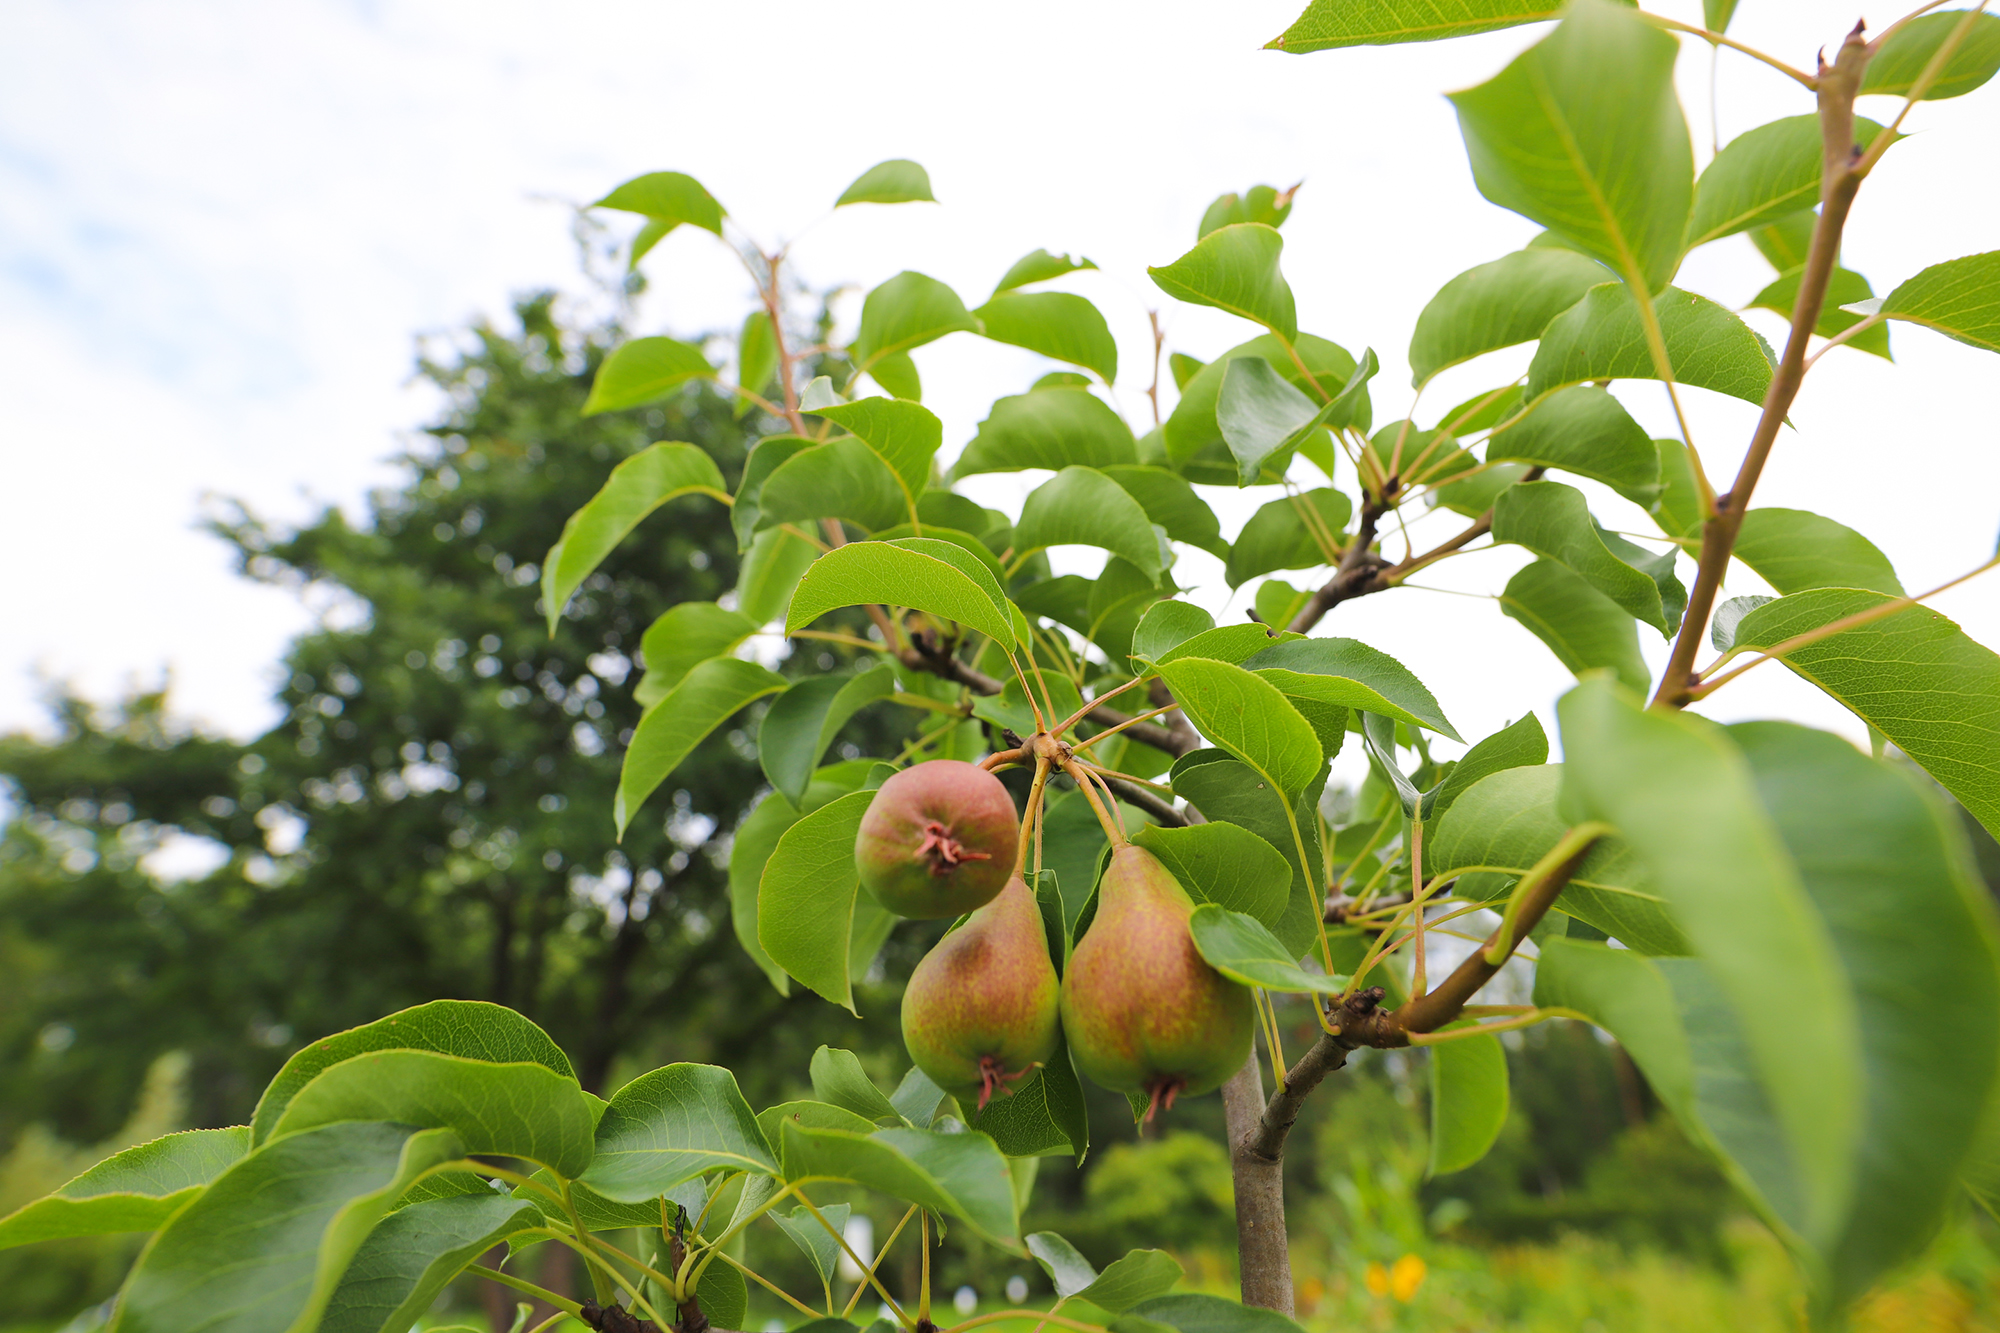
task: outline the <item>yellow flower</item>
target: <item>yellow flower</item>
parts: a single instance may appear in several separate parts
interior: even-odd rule
[[[1397,1260],[1388,1274],[1387,1287],[1398,1302],[1408,1302],[1413,1298],[1425,1279],[1428,1267],[1421,1258],[1413,1254],[1406,1254]],[[1371,1272],[1370,1283],[1373,1290],[1373,1276]]]
[[[1378,1298],[1390,1293],[1390,1280],[1388,1272],[1380,1262],[1369,1262],[1365,1272],[1365,1284],[1369,1292]]]

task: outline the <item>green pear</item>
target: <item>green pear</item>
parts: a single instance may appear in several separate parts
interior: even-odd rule
[[[855,855],[861,884],[885,908],[906,918],[947,919],[964,915],[994,900],[1014,872],[1018,855],[1019,822],[1011,796],[997,777],[975,764],[956,760],[931,760],[899,772],[882,784],[864,815],[857,833]]]
[[[1180,1097],[1213,1091],[1243,1066],[1250,1049],[1255,1022],[1249,989],[1223,977],[1198,954],[1188,930],[1194,902],[1164,865],[1146,849],[1127,843],[1116,847],[1101,881],[1095,919],[1075,947],[1062,981],[1060,1007],[1063,1027],[1077,1068],[1094,1082],[1114,1091],[1151,1097],[1147,1119]]]
[[[995,899],[973,913],[964,924],[943,938],[916,967],[904,994],[900,1018],[906,1047],[915,1065],[948,1092],[983,1109],[994,1095],[1011,1095],[1012,1085],[1053,1056],[1059,1039],[1057,975],[1050,959],[1043,920],[1035,899],[1020,876],[1012,876]]]

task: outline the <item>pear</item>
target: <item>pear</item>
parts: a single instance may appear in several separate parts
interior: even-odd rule
[[[1012,1094],[1012,1085],[1053,1056],[1059,1039],[1057,975],[1050,959],[1041,911],[1021,876],[1010,877],[998,896],[938,943],[915,968],[902,999],[901,1024],[906,1047],[915,1065],[946,1091],[983,1109],[994,1096]]]
[[[1242,1067],[1248,1055],[1255,1023],[1249,989],[1225,978],[1200,957],[1188,932],[1194,902],[1164,865],[1145,848],[1124,843],[1116,847],[1099,886],[1099,904],[1093,923],[1074,949],[1062,981],[1060,1007],[1063,1027],[1076,1065],[1091,1080],[1113,1091],[1150,1096],[1147,1120],[1181,1095],[1203,1094],[1218,1087]]]
[[[855,854],[861,884],[885,908],[907,918],[949,920],[991,903],[1015,871],[1019,824],[1012,798],[999,779],[973,762],[932,759],[891,776],[877,792],[858,827]]]

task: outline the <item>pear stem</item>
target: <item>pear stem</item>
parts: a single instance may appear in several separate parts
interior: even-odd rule
[[[1077,783],[1079,791],[1085,796],[1111,843],[1115,846],[1125,845],[1129,840],[1123,830],[1112,819],[1097,795],[1090,777],[1075,760],[1064,755],[1059,761],[1062,770]]]
[[[1016,873],[1027,864],[1028,842],[1032,831],[1039,828],[1045,785],[1049,769],[1048,759],[1038,756],[1031,788],[1025,803],[1019,840],[1017,848]],[[1038,878],[1039,870],[1038,864],[1036,868]]]

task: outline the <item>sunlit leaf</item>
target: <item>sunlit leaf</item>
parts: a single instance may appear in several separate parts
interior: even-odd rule
[[[1488,461],[1515,460],[1559,469],[1606,483],[1629,495],[1636,492],[1649,499],[1659,483],[1659,454],[1650,437],[1610,393],[1593,385],[1577,385],[1546,397],[1520,420],[1492,437],[1485,452]]]
[[[1307,972],[1298,966],[1296,958],[1258,918],[1211,903],[1197,905],[1188,926],[1198,952],[1210,966],[1238,983],[1280,992],[1338,995],[1343,991],[1348,978]]]
[[[639,214],[671,227],[684,222],[721,236],[724,211],[704,187],[692,177],[680,172],[665,171],[645,174],[625,182],[592,205]]]
[[[1527,392],[1531,399],[1566,385],[1599,380],[1660,378],[1630,288],[1612,282],[1593,289],[1574,307],[1557,318],[1546,329],[1529,372]],[[1734,313],[1700,296],[1670,287],[1653,301],[1675,381],[1761,404],[1772,376],[1774,359],[1766,343]]]
[[[873,289],[864,300],[858,335],[851,353],[863,369],[873,359],[896,352],[906,352],[956,331],[979,332],[979,322],[968,312],[959,297],[946,284],[920,273],[906,270]]]
[[[695,666],[712,658],[728,655],[759,630],[761,623],[711,602],[683,602],[667,609],[647,630],[641,646],[646,671],[634,689],[634,699],[647,709],[666,696]]]
[[[1887,39],[1869,61],[1859,91],[1863,94],[1908,95],[1940,48],[1953,37],[1960,24],[1968,20],[1964,10],[1956,9],[1917,17]],[[1924,101],[1959,97],[1980,87],[2000,71],[2000,18],[1989,13],[1971,17],[1969,29],[1924,95]]]
[[[1442,287],[1419,315],[1408,354],[1413,386],[1420,386],[1439,371],[1491,351],[1537,339],[1552,319],[1575,304],[1590,288],[1606,281],[1606,269],[1594,260],[1567,249],[1535,248],[1522,250],[1464,272]]]
[[[1861,274],[1837,266],[1830,275],[1821,311],[1813,329],[1817,335],[1829,338],[1846,331],[1865,317],[1842,308],[1873,299],[1875,294],[1869,282]],[[1749,303],[1750,307],[1772,310],[1790,321],[1793,315],[1804,271],[1801,265],[1786,272],[1758,292]],[[1888,325],[1878,323],[1852,336],[1844,345],[1891,360]]]
[[[997,586],[986,586],[979,576],[991,577],[972,558],[948,543],[906,539],[896,542],[855,542],[841,547],[817,559],[800,583],[787,614],[787,632],[804,627],[829,610],[878,602],[921,610],[984,633],[1004,644],[1014,643],[1013,623]]]
[[[1190,303],[1214,307],[1258,323],[1289,341],[1297,340],[1298,332],[1293,296],[1280,271],[1278,260],[1284,244],[1277,230],[1259,223],[1240,223],[1218,229],[1201,238],[1194,249],[1171,264],[1147,269],[1156,284],[1169,294]]]
[[[1285,381],[1315,402],[1324,402],[1341,393],[1358,366],[1354,358],[1342,346],[1307,333],[1297,336],[1289,350],[1282,339],[1268,333],[1236,346],[1205,365],[1198,365],[1190,375],[1164,428],[1169,463],[1179,470],[1210,448],[1219,452],[1233,474],[1235,470],[1217,416],[1221,386],[1230,362],[1243,357],[1258,357],[1270,363]],[[1355,398],[1336,424],[1353,424],[1365,430],[1369,423],[1366,395]]]
[[[1677,267],[1693,194],[1693,152],[1673,81],[1677,40],[1623,7],[1597,0],[1577,0],[1566,8],[1558,28],[1487,83],[1453,95],[1475,180],[1483,196],[1562,234],[1582,251],[1654,294],[1663,290]]]
[[[1044,249],[1037,249],[1019,260],[1008,269],[994,289],[994,296],[1025,286],[1061,277],[1073,272],[1097,269],[1097,265],[1086,257],[1073,259],[1066,255],[1054,255]]]
[[[0,1219],[0,1249],[62,1238],[157,1229],[250,1150],[250,1128],[240,1126],[170,1134],[111,1155],[45,1197],[26,1204]]]
[[[713,658],[691,669],[678,685],[642,716],[624,756],[613,813],[615,827],[620,837],[643,802],[712,731],[750,702],[786,688],[787,680],[756,664],[733,658]]]
[[[601,1195],[616,1202],[638,1202],[659,1197],[674,1186],[713,1168],[764,1174],[775,1174],[778,1163],[730,1071],[711,1065],[680,1063],[658,1068],[627,1083],[614,1094],[596,1129],[595,1156],[581,1180]]]
[[[353,1120],[273,1140],[220,1174],[202,1195],[178,1212],[147,1248],[127,1278],[110,1328],[120,1333],[179,1333],[197,1327],[208,1333],[266,1333],[270,1329],[315,1328],[343,1273],[376,1224],[406,1190],[427,1172],[464,1154],[452,1132]]]
[[[1154,854],[1198,904],[1212,904],[1249,917],[1268,929],[1282,924],[1290,898],[1293,879],[1288,861],[1273,847],[1254,833],[1228,822],[1212,821],[1180,828],[1149,825],[1135,832],[1133,841]]]
[[[999,399],[952,469],[955,477],[1032,468],[1054,470],[1073,465],[1096,467],[1136,463],[1137,457],[1131,430],[1111,407],[1085,389],[1054,387]]]
[[[1886,556],[1863,535],[1823,516],[1800,510],[1764,508],[1746,512],[1733,553],[1783,595],[1818,588],[1862,588],[1899,597],[1905,592]]]
[[[859,203],[892,204],[906,202],[935,202],[928,174],[920,164],[906,159],[891,159],[877,164],[866,171],[846,188],[836,202],[835,207]]]
[[[1652,680],[1637,638],[1637,621],[1629,612],[1561,562],[1544,558],[1523,567],[1512,576],[1499,597],[1500,610],[1539,638],[1566,668],[1579,676],[1593,670],[1609,668],[1625,687],[1642,693]]]
[[[1092,370],[1108,384],[1115,380],[1117,371],[1117,346],[1101,312],[1084,297],[1062,292],[1016,293],[999,294],[972,313],[982,324],[985,337]]]
[[[1195,727],[1214,744],[1254,769],[1282,793],[1297,794],[1317,777],[1325,766],[1320,744],[1312,728],[1274,685],[1242,667],[1207,659],[1183,658],[1160,668],[1181,707]]]
[[[1239,485],[1254,485],[1270,459],[1298,443],[1304,435],[1342,414],[1362,392],[1379,367],[1371,348],[1339,394],[1324,403],[1317,403],[1292,386],[1269,362],[1257,357],[1232,358],[1226,363],[1217,404],[1217,425],[1239,466]]]
[[[1018,1221],[1009,1165],[990,1138],[976,1133],[944,1133],[915,1129],[882,1129],[866,1135],[841,1130],[808,1128],[788,1120],[783,1125],[783,1155],[786,1178],[814,1175],[844,1179],[958,1218],[984,1239],[1003,1245],[1015,1244]]]
[[[1254,673],[1277,672],[1316,678],[1318,687],[1289,682],[1283,687],[1287,693],[1301,693],[1419,726],[1457,740],[1461,739],[1428,689],[1394,657],[1352,638],[1330,637],[1297,640],[1268,647],[1244,663]]]
[[[1229,551],[1224,577],[1232,588],[1262,574],[1274,571],[1325,567],[1339,562],[1353,505],[1344,493],[1328,488],[1320,488],[1297,495],[1289,495],[1261,506],[1246,522]]]
[[[1078,544],[1094,546],[1120,556],[1156,579],[1161,570],[1160,542],[1144,509],[1124,488],[1100,471],[1080,466],[1069,466],[1027,496],[1013,534],[1016,557],[1048,546]]]
[[[1099,469],[1139,501],[1149,520],[1165,530],[1170,539],[1195,545],[1226,560],[1230,545],[1221,539],[1219,522],[1214,512],[1195,492],[1187,480],[1166,469],[1157,467],[1114,465]]]
[[[795,822],[779,839],[763,871],[758,896],[759,937],[767,954],[792,977],[832,1002],[853,1011],[849,946],[857,916],[859,884],[853,853],[860,821],[875,793],[862,790],[840,798]]]
[[[1781,661],[1791,670],[1822,688],[1884,735],[1956,797],[1990,831],[2000,832],[2000,771],[1993,762],[2000,749],[2000,656],[1966,636],[1953,621],[1925,606],[1911,606],[1788,653]],[[1830,588],[1794,593],[1752,610],[1736,626],[1735,643],[1740,648],[1766,647],[1891,600],[1879,592]]]
[[[1581,493],[1559,482],[1518,483],[1501,494],[1494,506],[1493,533],[1495,542],[1519,544],[1570,569],[1626,611],[1668,637],[1676,629],[1686,602],[1686,591],[1674,574],[1674,551],[1656,555],[1603,530],[1592,516]]]
[[[808,529],[819,519],[840,518],[874,533],[908,521],[909,501],[899,477],[865,441],[848,436],[801,450],[780,462],[765,480],[758,497],[760,529],[788,522]]]
[[[1300,53],[1361,45],[1431,41],[1474,34],[1557,17],[1563,6],[1544,0],[1311,0],[1305,12],[1282,34],[1265,48]]]
[[[919,404],[895,399],[874,397],[818,409],[816,414],[834,422],[862,440],[899,478],[907,502],[912,506],[928,485],[934,456],[942,440],[942,425],[937,417]]]
[[[795,532],[772,527],[756,535],[740,566],[736,590],[740,613],[760,627],[781,616],[790,601],[799,579],[818,554],[817,547]]]
[[[2000,351],[2000,250],[1952,260],[1926,268],[1894,289],[1884,301],[1880,312],[1886,317],[1925,325],[1954,339],[1990,351]],[[2000,18],[1988,19],[2000,33]]]
[[[1278,851],[1292,871],[1291,892],[1286,915],[1273,931],[1293,959],[1302,956],[1317,937],[1323,906],[1323,857],[1316,808],[1325,780],[1317,777],[1302,793],[1287,799],[1249,766],[1214,748],[1191,752],[1175,762],[1171,775],[1173,789],[1212,822],[1222,821],[1250,830]],[[1302,842],[1305,862],[1299,861]]]
[[[1731,140],[1700,175],[1688,228],[1688,249],[1813,208],[1819,199],[1824,153],[1821,126],[1817,115],[1800,115],[1769,122]],[[1884,127],[1862,116],[1854,121],[1855,143],[1865,149]]]
[[[663,335],[633,339],[618,346],[600,366],[583,409],[585,415],[634,408],[662,400],[692,379],[711,378],[717,373],[699,348]]]
[[[563,533],[544,561],[542,587],[545,614],[552,634],[571,595],[623,539],[656,508],[680,496],[697,493],[728,501],[726,485],[711,456],[694,444],[660,442],[618,464],[597,494],[566,521]]]

